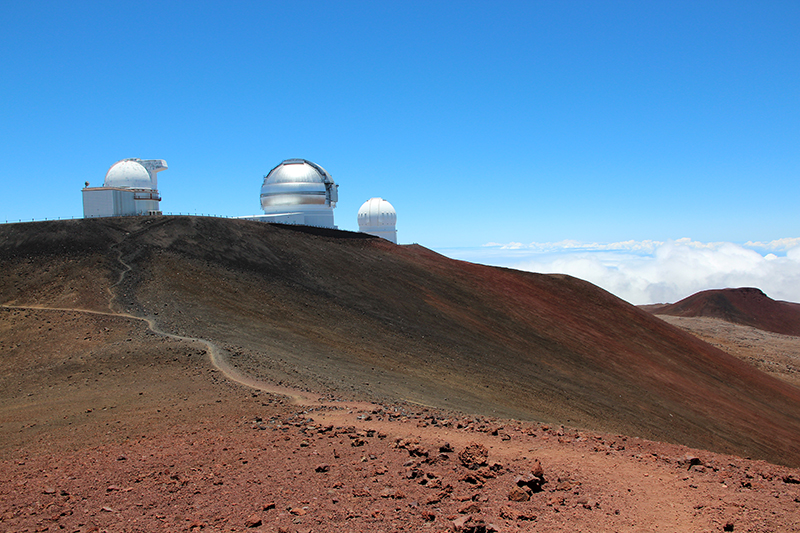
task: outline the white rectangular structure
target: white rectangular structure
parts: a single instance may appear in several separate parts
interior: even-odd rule
[[[82,190],[83,198],[84,218],[141,215],[160,215],[162,211],[158,210],[157,191],[154,195],[153,191],[107,187],[87,187]]]

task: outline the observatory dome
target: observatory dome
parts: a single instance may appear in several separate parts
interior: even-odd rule
[[[392,204],[381,198],[371,198],[362,205],[358,212],[358,219],[359,231],[377,236],[382,237],[395,243],[397,242],[396,231],[396,223],[397,219],[396,212]]]
[[[265,176],[261,190],[261,205],[265,212],[270,212],[279,206],[292,206],[315,205],[334,207],[338,201],[337,186],[333,181],[329,173],[320,166],[304,159],[287,159],[274,168]]]
[[[146,168],[137,160],[133,159],[126,159],[117,162],[106,172],[104,187],[129,188],[135,188],[152,189],[152,182],[150,174]]]

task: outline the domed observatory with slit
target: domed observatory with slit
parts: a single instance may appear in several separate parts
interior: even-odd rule
[[[371,198],[362,205],[358,212],[358,219],[359,231],[365,233],[384,238],[396,244],[397,242],[396,220],[397,220],[396,212],[392,204],[382,198]]]
[[[313,162],[303,159],[287,159],[271,170],[265,177],[261,188],[260,201],[264,215],[244,218],[268,222],[335,228],[333,211],[338,201],[338,186],[326,170]]]
[[[107,172],[102,187],[93,187],[87,182],[82,190],[83,200],[84,218],[118,216],[147,215],[161,215],[160,204],[161,199],[157,186],[157,173],[169,168],[165,160],[144,160],[136,158],[127,158],[119,161],[112,165]]]

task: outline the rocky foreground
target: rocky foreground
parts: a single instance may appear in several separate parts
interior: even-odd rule
[[[303,409],[274,396],[220,382],[216,398],[183,397],[181,411],[142,412],[150,426],[138,436],[133,428],[115,432],[111,427],[130,424],[130,416],[106,414],[114,408],[100,407],[100,416],[86,408],[81,441],[52,441],[41,433],[28,445],[9,450],[0,467],[0,531],[142,532],[159,531],[227,532],[396,531],[776,531],[800,531],[800,470],[623,436],[589,433],[568,428],[460,415],[406,405],[349,405],[334,401]]]
[[[241,532],[550,531],[633,532],[800,531],[800,471],[797,467],[798,399],[790,340],[761,337],[736,359],[580,281],[556,276],[534,276],[445,260],[417,247],[396,247],[351,236],[294,234],[294,230],[222,221],[166,218],[144,221],[80,221],[4,228],[0,259],[0,532]],[[629,436],[634,435],[724,451],[745,450],[734,456]],[[723,349],[735,343],[716,325],[711,339]],[[774,378],[747,364],[754,356]],[[771,462],[742,458],[750,450]]]

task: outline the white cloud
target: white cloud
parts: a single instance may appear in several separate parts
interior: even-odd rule
[[[768,242],[748,242],[743,245],[726,242],[706,243],[683,238],[670,241],[626,241],[614,243],[582,243],[575,241],[563,241],[555,243],[506,244],[490,243],[479,249],[446,250],[442,252],[452,257],[541,273],[566,273],[591,282],[634,304],[674,302],[699,291],[708,289],[747,286],[758,287],[774,299],[800,302],[800,238],[779,239]]]
[[[796,238],[785,238],[774,240],[769,242],[749,241],[743,245],[750,248],[772,251],[788,251],[794,249],[800,248],[800,237]]]

